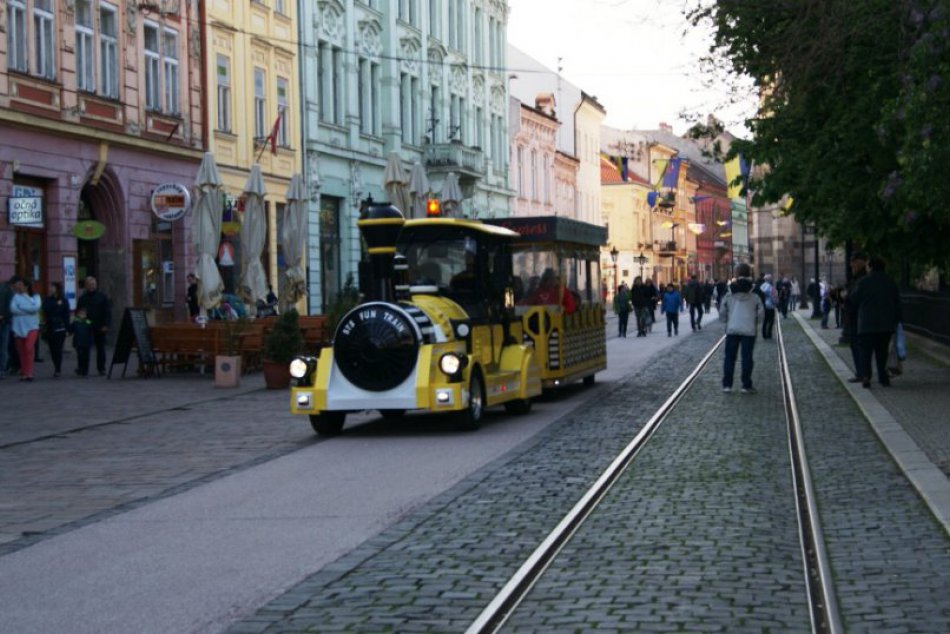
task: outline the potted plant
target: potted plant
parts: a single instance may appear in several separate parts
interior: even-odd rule
[[[304,341],[300,328],[297,310],[291,308],[278,315],[273,327],[267,335],[264,342],[263,361],[263,368],[266,387],[270,389],[286,389],[290,382],[289,365],[295,356],[301,353],[304,347]]]
[[[334,299],[327,308],[326,316],[327,318],[327,329],[328,337],[332,338],[338,324],[341,319],[355,306],[359,303],[359,292],[354,281],[352,273],[348,273],[343,288],[336,294]]]
[[[221,322],[223,353],[215,355],[215,387],[238,387],[240,383],[242,357],[240,353],[241,339],[248,328],[249,320],[242,316],[235,320],[228,320]]]

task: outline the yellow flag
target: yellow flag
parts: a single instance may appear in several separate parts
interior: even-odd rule
[[[742,197],[741,191],[743,186],[741,182],[733,183],[741,174],[740,160],[738,155],[724,164],[728,193],[728,198],[733,199]]]

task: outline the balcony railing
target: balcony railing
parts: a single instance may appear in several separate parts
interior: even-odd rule
[[[479,148],[469,147],[457,142],[436,144],[427,144],[424,148],[424,157],[425,165],[430,172],[444,172],[453,171],[477,177],[483,176],[485,172],[484,165],[484,154]]]

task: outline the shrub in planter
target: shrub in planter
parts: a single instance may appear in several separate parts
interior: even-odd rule
[[[273,389],[283,389],[288,387],[290,382],[289,365],[295,356],[301,354],[304,348],[304,341],[300,328],[297,310],[289,309],[278,316],[273,327],[265,339],[263,354],[263,362],[266,387]]]

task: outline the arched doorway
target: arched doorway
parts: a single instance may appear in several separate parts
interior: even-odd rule
[[[119,182],[107,167],[95,182],[89,180],[81,190],[77,211],[77,221],[92,220],[104,225],[104,231],[99,239],[91,240],[77,239],[77,281],[81,289],[84,279],[90,275],[97,278],[99,288],[111,299],[113,324],[117,324],[125,307],[129,306],[129,264],[125,212]]]

